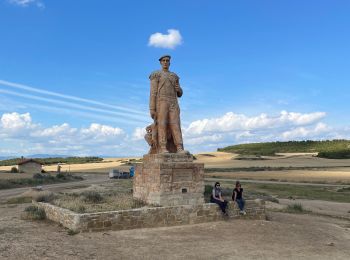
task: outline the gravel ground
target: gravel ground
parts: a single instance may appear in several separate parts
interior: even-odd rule
[[[269,221],[247,220],[239,220],[174,227],[103,232],[97,233],[83,233],[72,236],[68,235],[67,230],[53,223],[44,221],[36,222],[21,220],[20,215],[26,205],[0,205],[0,259],[215,259],[344,259],[348,259],[350,252],[350,221],[318,216],[289,214],[274,212],[269,213]]]

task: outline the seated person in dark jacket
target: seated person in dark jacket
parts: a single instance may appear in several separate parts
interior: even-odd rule
[[[227,215],[227,214],[226,210],[228,201],[227,201],[222,198],[222,194],[219,182],[216,182],[212,191],[211,198],[210,197],[210,202],[218,204],[220,208],[225,215]]]
[[[237,202],[241,214],[245,215],[247,213],[244,210],[245,202],[243,198],[243,188],[241,188],[241,185],[239,181],[236,182],[236,187],[234,188],[232,196],[232,200]]]

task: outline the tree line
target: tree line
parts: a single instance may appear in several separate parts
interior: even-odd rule
[[[276,155],[276,153],[286,153],[311,152],[318,153],[318,157],[326,158],[339,159],[345,159],[350,158],[350,140],[330,140],[320,141],[307,140],[303,141],[298,141],[276,142],[255,143],[241,144],[229,146],[223,148],[219,148],[216,150],[223,152],[227,152],[236,153],[244,155],[248,155],[267,156]]]

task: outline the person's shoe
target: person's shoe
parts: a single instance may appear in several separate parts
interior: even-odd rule
[[[246,215],[246,213],[243,209],[241,212],[240,210],[240,214],[245,215]]]

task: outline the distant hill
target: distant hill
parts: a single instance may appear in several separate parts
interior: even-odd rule
[[[103,161],[103,158],[97,157],[64,157],[66,158],[58,157],[41,158],[35,157],[25,157],[28,158],[35,158],[43,164],[48,165],[56,164],[61,163],[71,164],[92,163],[97,163]],[[21,158],[16,158],[12,159],[0,160],[0,166],[6,166],[17,165]]]
[[[3,160],[15,158],[15,156],[0,156],[0,160]]]
[[[299,141],[277,142],[256,143],[252,143],[235,145],[217,149],[218,151],[235,153],[247,155],[259,155],[263,156],[270,155],[274,155],[277,153],[291,153],[316,152],[318,153],[318,157],[334,159],[350,159],[350,140],[337,140],[315,141],[308,140],[306,141]]]
[[[49,154],[32,154],[34,155],[29,155],[25,157],[28,158],[63,158],[72,157],[74,156],[65,155]]]

